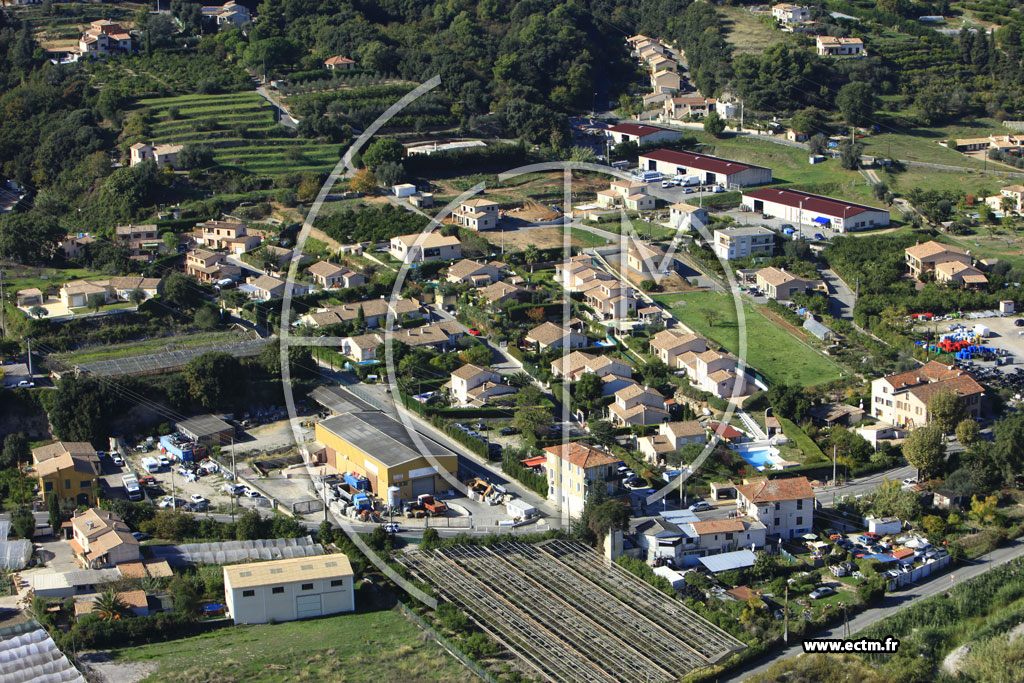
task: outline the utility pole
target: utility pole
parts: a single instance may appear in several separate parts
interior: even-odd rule
[[[789,619],[788,596],[788,583],[785,588],[785,596],[784,619],[784,644],[788,646],[788,625]]]
[[[27,337],[27,365],[29,377],[29,381],[31,382],[33,373],[32,366],[32,360],[31,339]]]
[[[325,467],[321,467],[321,481],[323,494],[324,514],[324,521],[329,523],[328,516],[328,506],[327,487],[325,477]]]
[[[832,476],[833,485],[835,485],[836,479],[836,446],[837,445],[833,444],[833,478]]]
[[[0,340],[6,337],[5,328],[5,306],[3,282],[3,278],[5,273],[5,269],[0,269]]]

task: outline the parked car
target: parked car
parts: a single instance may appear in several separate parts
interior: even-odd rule
[[[711,510],[712,506],[708,502],[704,501],[700,501],[690,506],[689,509],[692,512],[697,512]]]
[[[835,594],[835,591],[831,588],[827,586],[821,586],[816,589],[809,594],[809,599],[815,600]]]
[[[158,461],[162,467],[170,467],[172,463],[171,459],[165,455],[160,455],[156,457]]]
[[[230,495],[236,496],[242,494],[245,488],[243,485],[232,483],[226,483],[220,488],[226,493]]]
[[[17,387],[22,388],[30,388],[35,386],[34,382],[27,380],[22,380],[18,382]]]
[[[902,481],[902,485],[905,487],[909,487],[914,485],[917,484],[917,480],[914,478],[907,478]]]
[[[389,522],[384,525],[384,531],[390,534],[395,534],[401,531],[400,527],[398,523]]]
[[[481,331],[471,328],[468,331],[470,335],[479,337],[482,333]]]
[[[207,502],[204,496],[198,493],[190,495],[190,500],[195,503]]]
[[[814,239],[817,240],[824,240],[825,238],[823,234],[821,233],[815,233],[814,235]]]
[[[132,533],[132,536],[138,541],[143,541],[152,537],[149,534],[142,532],[137,531]]]
[[[257,491],[249,488],[245,488],[242,494],[247,497],[255,499],[261,497],[261,494]]]
[[[499,434],[503,436],[512,435],[518,433],[519,429],[513,426],[509,426],[499,430]]]
[[[101,450],[97,450],[96,452],[96,456],[100,458],[102,458],[106,457],[107,453],[106,452]]]
[[[874,532],[868,532],[857,537],[858,542],[863,544],[867,547],[870,547],[870,545],[876,543],[882,536]]]
[[[114,465],[121,466],[125,463],[122,458],[118,453],[111,453],[111,459]]]
[[[179,508],[184,506],[186,502],[183,499],[166,496],[158,503],[158,507],[163,508]]]
[[[1024,318],[1019,318],[1014,321],[1014,325],[1018,327],[1024,327]]]

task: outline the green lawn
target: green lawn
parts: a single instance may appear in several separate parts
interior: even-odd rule
[[[600,246],[604,246],[608,243],[606,239],[590,232],[573,227],[571,230],[571,236],[574,242],[585,248]]]
[[[812,386],[830,382],[840,378],[844,374],[838,365],[763,315],[759,307],[744,302],[744,315],[746,323],[747,353],[746,363],[759,371],[771,382]],[[669,307],[674,316],[699,333],[713,340],[734,354],[739,354],[739,334],[733,298],[725,294],[706,291],[663,295],[654,298]],[[710,326],[706,315],[717,316]]]
[[[779,42],[795,42],[795,35],[785,33],[764,23],[760,18],[751,14],[746,6],[736,6],[723,5],[715,7],[716,11],[724,17],[723,23],[726,41],[731,44],[737,54],[753,53],[758,54],[762,53],[766,48]]]
[[[158,668],[146,681],[176,681],[183,683],[258,681],[447,681],[471,679],[472,675],[434,641],[423,639],[423,632],[396,609],[348,614],[312,620],[268,625],[231,627],[189,638],[112,650],[110,654],[115,661],[154,663]]]
[[[958,138],[974,138],[1009,134],[1010,130],[1000,125],[995,119],[984,118],[962,124],[930,128],[901,129],[894,125],[899,132],[888,132],[874,135],[860,139],[865,145],[865,154],[885,156],[899,159],[983,169],[984,161],[973,159],[953,150],[938,144],[939,141]],[[887,112],[883,110],[879,112],[880,116],[901,116],[900,112]],[[988,168],[993,168],[993,164],[989,163]]]
[[[252,173],[275,174],[298,171],[327,171],[340,160],[338,144],[317,142],[289,136],[286,129],[275,123],[272,107],[255,92],[211,95],[188,95],[138,100],[137,105],[149,111],[157,119],[152,126],[153,138],[156,143],[181,144],[188,142],[205,143],[214,148],[215,162],[227,166],[235,166]],[[245,126],[244,134],[237,126]]]

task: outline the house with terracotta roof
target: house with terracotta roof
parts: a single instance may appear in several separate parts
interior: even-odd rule
[[[447,281],[457,285],[467,283],[475,287],[482,287],[503,280],[508,267],[496,260],[487,264],[470,259],[462,259],[448,268],[446,277]]]
[[[705,428],[697,419],[687,421],[664,422],[659,425],[658,434],[638,438],[638,450],[644,455],[648,462],[660,465],[665,464],[665,457],[668,453],[679,450],[689,444],[704,445],[708,436]]]
[[[936,282],[967,288],[976,288],[988,286],[988,279],[978,268],[956,261],[948,261],[935,265],[934,272]]]
[[[969,266],[973,265],[973,260],[970,254],[963,249],[954,245],[943,244],[935,241],[921,242],[905,249],[905,261],[912,276],[920,279],[923,273],[933,272],[939,263],[957,262]]]
[[[99,57],[111,54],[129,54],[132,50],[132,38],[128,31],[118,23],[107,20],[98,20],[90,23],[90,27],[82,33],[78,43],[78,51],[80,55],[90,55]]]
[[[356,62],[349,58],[341,56],[332,56],[324,61],[324,66],[327,70],[336,71],[344,71],[351,70],[356,68]]]
[[[396,321],[413,318],[425,317],[421,302],[414,298],[385,299],[379,298],[348,303],[327,307],[302,317],[301,320],[306,324],[317,327],[358,320],[361,314],[367,329],[373,329],[384,325],[389,314],[393,314]]]
[[[365,284],[366,277],[344,266],[326,261],[319,261],[309,266],[306,271],[315,283],[324,289],[348,288]]]
[[[768,479],[763,477],[745,480],[743,484],[735,487],[737,494],[737,510],[741,516],[746,516],[759,521],[766,527],[766,533],[788,539],[810,532],[813,527],[814,503],[814,492],[807,477],[801,477]]]
[[[548,499],[554,502],[571,517],[578,517],[582,512],[587,497],[595,486],[603,486],[608,494],[614,492],[614,483],[615,469],[620,461],[616,456],[596,446],[577,441],[544,448],[547,459],[545,469],[549,487],[548,492]]]
[[[198,243],[211,250],[229,250],[232,254],[239,255],[256,248],[261,244],[261,238],[257,235],[249,235],[247,225],[237,221],[215,220],[208,220],[196,226],[195,237]]]
[[[589,344],[589,340],[586,336],[566,327],[547,321],[531,329],[524,338],[525,344],[535,351],[542,351],[552,348],[556,349],[567,348],[571,349],[585,347]]]
[[[654,389],[636,384],[624,388],[615,394],[615,402],[608,406],[609,420],[614,424],[620,426],[645,425],[659,424],[670,420],[664,396]]]
[[[657,333],[649,342],[652,353],[671,368],[677,367],[677,358],[687,352],[701,353],[707,350],[706,339],[693,333],[684,333],[675,329],[667,329]]]
[[[499,215],[499,202],[478,197],[461,201],[458,207],[452,214],[452,220],[455,225],[466,227],[475,231],[491,230],[498,227]]]
[[[176,144],[156,144],[139,142],[130,146],[129,151],[130,166],[134,166],[148,160],[154,161],[158,167],[169,166],[176,169],[179,165],[178,156],[184,145]]]
[[[711,393],[720,398],[727,398],[744,395],[749,387],[746,376],[738,372],[737,359],[730,354],[709,349],[700,352],[688,351],[678,356],[675,363],[678,368],[686,370],[689,381],[701,389]]]
[[[663,69],[650,74],[650,85],[655,92],[672,93],[678,92],[682,86],[682,79],[678,73],[674,70],[668,69]],[[659,138],[651,141],[659,141],[667,138]]]
[[[204,283],[216,283],[225,280],[237,280],[241,274],[241,268],[227,262],[225,254],[204,249],[194,249],[186,254],[186,262],[185,266],[186,274],[194,277]]]
[[[707,520],[688,523],[687,526],[696,538],[696,545],[704,556],[733,551],[745,548],[762,547],[766,544],[767,527],[764,523],[755,519],[737,518],[729,519]]]
[[[479,407],[485,405],[491,397],[516,393],[517,388],[502,383],[501,375],[489,368],[484,368],[471,364],[467,364],[452,372],[448,385],[454,398],[463,406],[474,406]]]
[[[656,202],[654,197],[648,194],[648,187],[646,183],[630,180],[616,179],[610,182],[609,189],[598,191],[596,195],[597,204],[604,208],[623,207],[628,210],[639,211],[651,210],[655,208]]]
[[[871,416],[892,426],[912,428],[927,425],[929,421],[927,406],[930,399],[939,392],[949,391],[956,392],[968,417],[979,417],[983,414],[985,390],[970,374],[952,365],[946,365],[938,361],[931,361],[925,365],[910,371],[872,380]]]
[[[96,238],[86,233],[80,233],[76,235],[67,235],[62,242],[58,245],[57,249],[61,250],[67,259],[77,259],[84,251],[87,245],[91,244],[96,242]]]
[[[821,35],[815,36],[817,54],[820,56],[847,58],[866,57],[867,53],[862,39],[853,37],[840,37]]]
[[[114,566],[122,562],[138,562],[141,558],[139,543],[123,520],[115,512],[94,508],[84,511],[76,511],[71,519],[72,537],[69,542],[78,562],[86,569],[95,569]]]
[[[681,119],[688,117],[701,119],[707,116],[710,111],[716,111],[717,100],[713,98],[706,98],[697,94],[667,98],[663,104],[663,115],[665,119]]]
[[[763,291],[768,298],[778,301],[790,301],[795,293],[806,293],[819,285],[819,281],[813,280],[806,280],[790,273],[783,269],[772,267],[767,267],[756,270],[755,277],[757,287]]]
[[[493,308],[507,301],[521,301],[529,297],[530,293],[527,289],[511,283],[499,281],[478,290],[479,295],[481,300],[486,302],[487,305]]]
[[[92,445],[84,442],[65,442],[60,441],[32,449],[33,464],[31,473],[38,481],[43,502],[48,504],[50,496],[55,496],[63,504],[71,506],[94,505],[99,487],[99,478],[101,473],[100,462]]]
[[[115,239],[118,245],[127,251],[132,258],[136,260],[150,261],[154,255],[165,247],[155,224],[135,225],[130,224],[115,227]]]
[[[384,343],[383,335],[375,333],[369,333],[367,334],[357,335],[348,337],[342,340],[341,349],[341,353],[357,362],[364,362],[376,359],[376,349]]]
[[[585,373],[592,373],[602,377],[610,375],[628,378],[632,378],[632,367],[624,361],[605,355],[594,355],[579,351],[573,351],[567,355],[559,357],[550,364],[553,376],[563,378],[567,382],[575,382]]]
[[[251,276],[247,278],[247,285],[250,289],[249,296],[251,299],[264,301],[283,297],[286,282],[270,275],[263,274],[258,276]],[[301,285],[293,283],[293,288]]]
[[[601,320],[618,320],[627,318],[636,310],[637,300],[633,288],[613,278],[609,280],[603,278],[582,289],[585,303],[592,307]]]

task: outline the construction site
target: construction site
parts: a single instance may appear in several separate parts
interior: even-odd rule
[[[414,574],[430,583],[442,598],[457,605],[485,632],[520,658],[541,680],[592,682],[634,681],[641,683],[676,680],[695,670],[713,665],[746,646],[740,641],[582,543],[552,539],[535,545],[509,542],[488,546],[463,545],[428,551],[410,550],[397,558]]]

